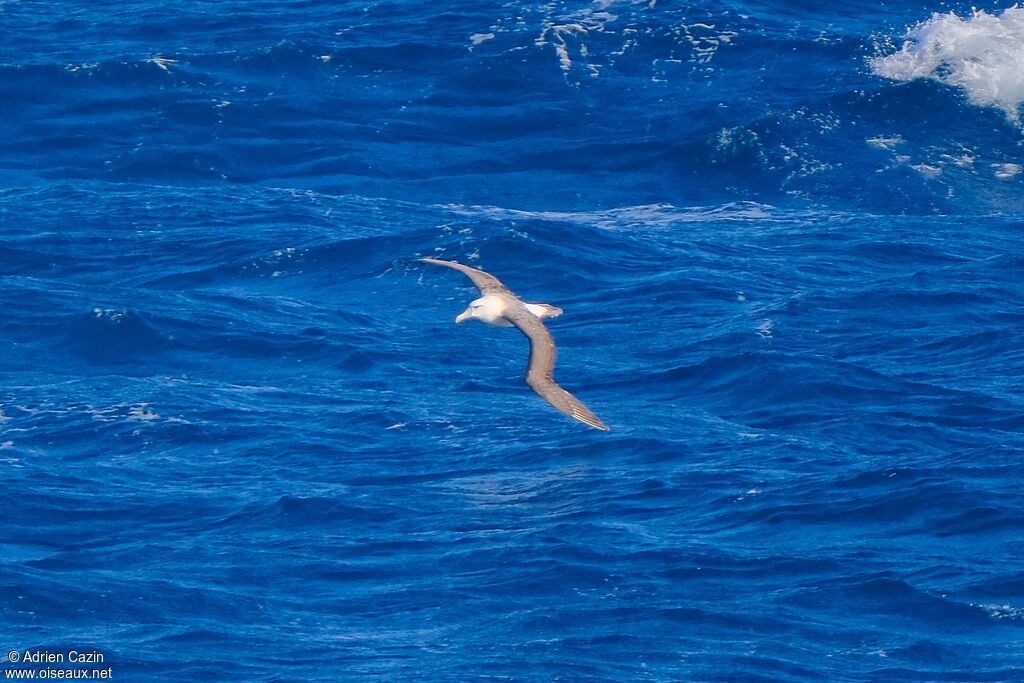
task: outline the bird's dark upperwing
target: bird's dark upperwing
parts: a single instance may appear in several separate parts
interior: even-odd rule
[[[479,289],[482,294],[505,294],[515,297],[515,294],[495,277],[481,270],[470,267],[456,262],[430,258],[420,258],[421,261],[458,270],[468,276]]]
[[[553,378],[553,371],[557,355],[557,349],[552,336],[542,321],[527,310],[518,302],[510,302],[504,317],[527,336],[530,342],[530,353],[525,382],[553,406],[567,415],[598,429],[609,430],[608,426],[604,423],[585,405],[573,395],[558,385]]]

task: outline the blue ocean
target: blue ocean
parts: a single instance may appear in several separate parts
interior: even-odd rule
[[[1024,681],[1024,9],[1008,2],[559,0],[536,2],[351,0],[40,2],[0,1],[0,269],[4,317],[0,321],[0,656],[5,679],[82,676],[137,681]],[[492,273],[525,299],[565,309],[547,325],[559,347],[556,379],[611,427],[600,432],[553,409],[524,382],[530,343],[518,330],[453,320],[479,293],[465,275],[418,259],[453,260]]]

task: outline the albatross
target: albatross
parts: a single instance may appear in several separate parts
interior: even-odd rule
[[[555,382],[553,376],[557,350],[553,337],[543,322],[543,318],[556,317],[563,313],[562,309],[551,305],[524,302],[499,280],[488,273],[456,262],[432,258],[421,258],[424,262],[457,270],[470,278],[483,295],[470,303],[467,309],[454,319],[457,324],[472,318],[497,326],[515,326],[530,340],[530,355],[525,379],[527,384],[538,394],[559,411],[594,428],[608,430],[608,426],[578,399]]]

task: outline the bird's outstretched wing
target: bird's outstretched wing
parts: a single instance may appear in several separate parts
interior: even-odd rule
[[[527,336],[530,342],[530,353],[526,379],[527,384],[554,407],[569,416],[593,427],[604,430],[610,429],[582,402],[555,382],[553,378],[553,371],[557,355],[557,349],[552,336],[542,321],[521,306],[510,305],[504,316],[510,322]]]
[[[468,276],[484,295],[491,294],[506,294],[515,297],[515,294],[504,285],[500,280],[486,272],[456,262],[426,257],[420,259],[421,261],[458,270]]]

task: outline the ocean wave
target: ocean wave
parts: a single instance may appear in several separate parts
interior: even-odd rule
[[[971,17],[963,18],[954,13],[938,14],[910,29],[901,49],[893,54],[875,57],[869,62],[876,75],[900,81],[910,81],[922,78],[936,81],[961,89],[975,106],[1000,108],[1013,122],[1020,123],[1020,107],[1024,100],[1024,7],[1014,6],[998,15],[975,9]]]
[[[92,313],[81,314],[70,322],[67,342],[72,348],[90,360],[109,363],[131,363],[143,357],[168,349],[171,345],[170,339],[142,315],[134,310],[96,307]]]

